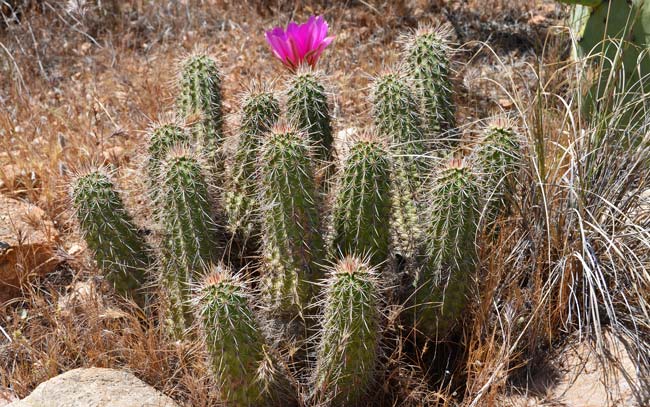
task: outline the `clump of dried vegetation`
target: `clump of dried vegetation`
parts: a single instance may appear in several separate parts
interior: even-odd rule
[[[584,65],[568,63],[569,37],[561,30],[550,30],[563,8],[541,2],[417,2],[311,1],[299,6],[279,0],[271,2],[214,0],[164,1],[66,1],[29,0],[1,2],[0,69],[5,80],[0,85],[0,163],[37,173],[38,182],[5,192],[43,207],[63,234],[63,251],[83,244],[68,214],[65,186],[69,172],[81,163],[104,163],[112,167],[133,211],[140,207],[138,170],[135,160],[147,124],[169,110],[173,99],[168,83],[174,75],[170,67],[179,55],[200,45],[219,56],[224,73],[224,111],[234,113],[234,97],[251,81],[278,76],[261,33],[272,25],[316,13],[327,16],[338,40],[321,65],[335,89],[332,105],[338,131],[361,125],[368,113],[367,90],[370,76],[396,61],[396,40],[403,31],[422,22],[450,20],[462,45],[455,57],[458,116],[465,140],[475,140],[483,118],[498,113],[511,117],[528,145],[513,207],[493,235],[478,237],[481,269],[461,334],[444,344],[419,344],[417,357],[429,361],[430,372],[400,362],[412,345],[408,340],[387,358],[384,392],[377,398],[382,405],[494,405],[504,392],[524,389],[556,348],[579,337],[588,340],[608,370],[621,368],[607,341],[611,336],[622,343],[637,367],[637,376],[628,380],[639,401],[647,400],[650,357],[650,217],[647,199],[650,144],[646,120],[633,127],[622,127],[618,121],[631,106],[616,105],[617,84],[611,85],[611,97],[593,121],[580,115]],[[25,397],[40,382],[72,368],[86,366],[125,368],[186,406],[215,405],[217,398],[201,347],[191,342],[172,342],[136,305],[116,297],[103,283],[89,256],[73,256],[55,272],[22,288],[24,295],[0,306],[0,384]],[[642,108],[644,97],[633,102]]]

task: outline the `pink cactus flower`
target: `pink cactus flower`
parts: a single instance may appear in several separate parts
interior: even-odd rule
[[[266,38],[271,47],[273,52],[291,71],[295,71],[301,64],[306,63],[313,67],[315,67],[317,61],[324,50],[333,40],[333,36],[328,37],[328,23],[320,16],[311,16],[307,22],[302,24],[298,24],[290,21],[285,32],[282,27],[276,27],[271,30],[266,32]]]

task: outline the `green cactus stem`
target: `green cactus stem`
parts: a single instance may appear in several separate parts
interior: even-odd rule
[[[338,175],[335,199],[332,215],[332,244],[333,256],[360,254],[368,256],[372,265],[376,267],[388,259],[390,239],[391,193],[391,161],[383,142],[378,136],[367,133],[360,136],[351,146]]]
[[[521,166],[522,160],[521,147],[518,137],[511,124],[503,120],[497,120],[486,129],[476,152],[476,160],[481,170],[483,187],[487,202],[485,213],[485,217],[488,223],[493,222],[499,214],[509,210],[508,199],[514,192],[514,181],[513,177]]]
[[[313,287],[311,283],[318,279],[320,272],[316,262],[322,259],[323,242],[319,230],[319,211],[308,143],[305,139],[305,135],[286,125],[278,125],[272,131],[263,146],[259,161],[260,171],[260,191],[262,234],[262,251],[263,293],[268,307],[274,317],[292,319],[301,318],[304,309],[310,298]]]
[[[331,405],[344,406],[357,405],[370,390],[377,370],[381,332],[380,320],[381,315],[378,285],[376,271],[366,263],[355,257],[346,257],[335,266],[326,282],[322,305],[323,309],[320,332],[318,336],[317,355],[314,379],[315,398],[319,401],[327,402]]]
[[[239,142],[235,153],[230,180],[225,196],[225,206],[229,227],[232,231],[241,233],[246,238],[260,229],[256,224],[259,208],[257,193],[256,168],[256,161],[263,138],[278,121],[280,113],[279,103],[273,93],[267,90],[249,92],[243,97],[241,109],[241,120],[239,132]]]
[[[155,203],[158,199],[158,193],[160,190],[160,168],[161,162],[167,155],[170,149],[177,144],[188,145],[191,143],[190,136],[184,127],[177,119],[174,118],[169,120],[165,120],[160,123],[152,125],[150,130],[147,151],[148,155],[146,159],[145,167],[147,175],[147,181],[150,198]]]
[[[143,294],[139,291],[146,280],[147,269],[153,264],[151,250],[138,230],[108,175],[101,169],[92,169],[77,176],[71,186],[72,207],[84,238],[93,253],[98,266],[119,293],[140,300]]]
[[[415,280],[414,310],[416,314],[416,329],[431,337],[443,336],[451,329],[460,316],[466,304],[470,290],[471,282],[476,270],[477,257],[475,241],[479,216],[479,204],[480,190],[478,181],[471,168],[458,159],[452,159],[448,165],[440,171],[433,182],[426,221],[427,228],[425,236],[426,250],[422,261],[423,265]]]
[[[196,153],[184,147],[177,146],[172,148],[161,165],[160,174],[161,193],[159,202],[157,202],[163,232],[162,253],[162,283],[167,287],[171,320],[173,333],[177,337],[182,337],[183,333],[191,324],[193,314],[190,303],[191,295],[191,284],[204,275],[209,265],[218,259],[215,233],[216,227],[212,217],[210,200],[203,163]]]
[[[287,92],[287,115],[290,121],[301,130],[306,132],[312,140],[316,150],[316,157],[323,161],[331,161],[333,140],[327,94],[321,80],[321,75],[307,67],[302,67],[290,80]]]
[[[261,328],[250,307],[249,288],[245,286],[239,275],[234,275],[224,265],[219,265],[206,277],[201,286],[198,299],[199,317],[204,334],[206,347],[209,355],[211,368],[218,386],[221,399],[229,406],[239,407],[258,406],[283,406],[295,399],[287,376],[287,371],[278,363],[278,359],[266,343]]]
[[[450,78],[451,71],[450,62],[448,54],[450,49],[449,40],[451,29],[449,25],[445,24],[435,28],[427,27],[421,27],[405,40],[405,58],[416,94],[419,105],[419,111],[422,116],[424,133],[432,140],[436,142],[436,148],[450,148],[455,145],[458,137],[458,132],[456,132],[455,107],[453,99],[453,90]]]
[[[193,123],[193,134],[204,149],[204,153],[210,165],[216,165],[217,170],[221,168],[220,150],[223,138],[222,130],[223,122],[221,84],[221,75],[216,61],[209,56],[202,53],[194,53],[180,62],[178,79],[180,91],[177,101],[179,111],[189,123]]]
[[[393,250],[408,263],[413,262],[422,233],[418,213],[418,203],[422,181],[425,171],[423,157],[425,153],[424,138],[416,100],[407,78],[396,70],[380,76],[374,83],[372,97],[375,126],[381,136],[391,139],[391,150],[395,164],[392,182],[392,238]]]

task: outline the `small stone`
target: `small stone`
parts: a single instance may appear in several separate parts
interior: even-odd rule
[[[176,403],[171,399],[145,383],[129,372],[118,370],[102,368],[81,368],[69,371],[40,384],[31,394],[22,400],[10,404],[11,407],[111,407],[115,406],[124,407],[140,407],[145,406],[168,407],[179,407]]]

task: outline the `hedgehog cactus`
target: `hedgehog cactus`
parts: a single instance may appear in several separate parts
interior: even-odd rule
[[[441,148],[453,147],[458,134],[452,130],[456,128],[455,107],[453,100],[453,91],[450,76],[451,69],[448,54],[450,48],[448,39],[450,35],[451,28],[447,25],[443,25],[437,28],[422,27],[406,41],[405,57],[415,89],[426,135],[438,143],[436,147]]]
[[[287,126],[281,125],[275,127],[263,146],[259,161],[261,200],[263,290],[267,305],[273,317],[295,319],[300,316],[311,295],[312,288],[310,282],[317,280],[319,272],[316,264],[321,258],[323,243],[318,229],[319,225],[317,198],[314,182],[309,148],[303,134]]]
[[[419,193],[424,172],[423,157],[425,150],[420,118],[417,109],[417,104],[406,78],[398,72],[392,72],[382,76],[375,81],[373,89],[373,114],[376,128],[381,135],[391,140],[395,164],[392,186],[393,224],[393,249],[406,260],[413,260],[416,253],[416,247],[421,233],[417,205]]]
[[[380,319],[381,315],[379,293],[376,272],[366,263],[355,257],[346,257],[337,264],[326,282],[322,305],[323,309],[320,332],[318,336],[317,355],[314,377],[314,390],[317,399],[341,406],[354,405],[370,390],[378,364],[379,347],[381,336]]]
[[[190,136],[183,126],[175,120],[171,120],[163,123],[154,125],[150,131],[149,142],[147,149],[148,155],[146,161],[147,183],[148,181],[149,193],[153,202],[157,201],[157,196],[160,189],[158,183],[160,179],[160,169],[161,161],[165,158],[171,147],[178,144],[190,145]]]
[[[477,161],[481,169],[483,180],[483,185],[488,203],[485,211],[488,222],[492,222],[501,211],[507,210],[507,196],[513,192],[512,177],[517,171],[522,162],[521,147],[517,135],[511,126],[506,122],[497,121],[488,127],[478,147],[477,156]]]
[[[426,250],[422,268],[414,283],[416,292],[412,297],[415,301],[416,324],[418,329],[430,336],[443,335],[449,330],[460,315],[466,303],[472,277],[476,269],[477,255],[474,243],[479,215],[479,201],[480,191],[478,182],[470,167],[466,166],[461,160],[452,159],[447,167],[441,170],[434,181],[427,210]]]
[[[377,266],[388,259],[390,236],[391,194],[390,187],[391,162],[383,143],[377,136],[366,134],[359,137],[351,147],[338,176],[336,193],[332,216],[332,244],[333,256],[358,254],[368,255],[372,265]]]
[[[209,56],[198,53],[185,58],[180,64],[179,81],[180,92],[177,102],[181,114],[190,121],[195,120],[193,127],[195,135],[205,150],[212,165],[216,164],[220,159],[218,155],[223,136],[222,131],[223,118],[222,111],[221,78],[217,62]]]
[[[225,208],[232,231],[239,231],[247,238],[254,230],[255,216],[258,211],[258,203],[256,195],[257,187],[255,179],[255,165],[263,137],[277,123],[280,113],[279,103],[273,94],[268,91],[254,91],[247,94],[243,99],[241,110],[241,120],[238,145],[235,153],[230,184],[225,199],[226,203]]]
[[[112,283],[117,291],[124,295],[130,295],[137,299],[142,298],[138,291],[146,279],[146,272],[153,262],[151,256],[150,249],[144,239],[138,232],[132,218],[126,209],[112,182],[102,170],[96,169],[80,175],[72,183],[71,194],[72,206],[82,233],[89,247],[93,251],[98,267],[106,274],[106,278]]]
[[[243,283],[238,275],[233,275],[225,266],[219,265],[205,279],[200,289],[198,300],[199,316],[205,339],[205,343],[210,359],[211,367],[220,391],[221,399],[229,406],[283,406],[291,397],[291,388],[286,375],[266,343],[260,326],[256,320],[249,305],[248,289]]]
[[[173,147],[161,165],[160,172],[161,195],[158,204],[163,232],[163,248],[162,283],[166,286],[169,297],[169,307],[173,332],[177,337],[182,335],[183,330],[189,327],[193,315],[190,305],[191,283],[204,274],[209,265],[217,259],[215,232],[215,225],[211,215],[211,207],[206,180],[201,162],[196,153],[181,147]]]
[[[291,77],[287,93],[287,114],[290,120],[301,130],[307,132],[316,148],[316,157],[323,161],[329,161],[332,156],[333,135],[331,126],[327,95],[319,74],[309,68],[303,67]]]

